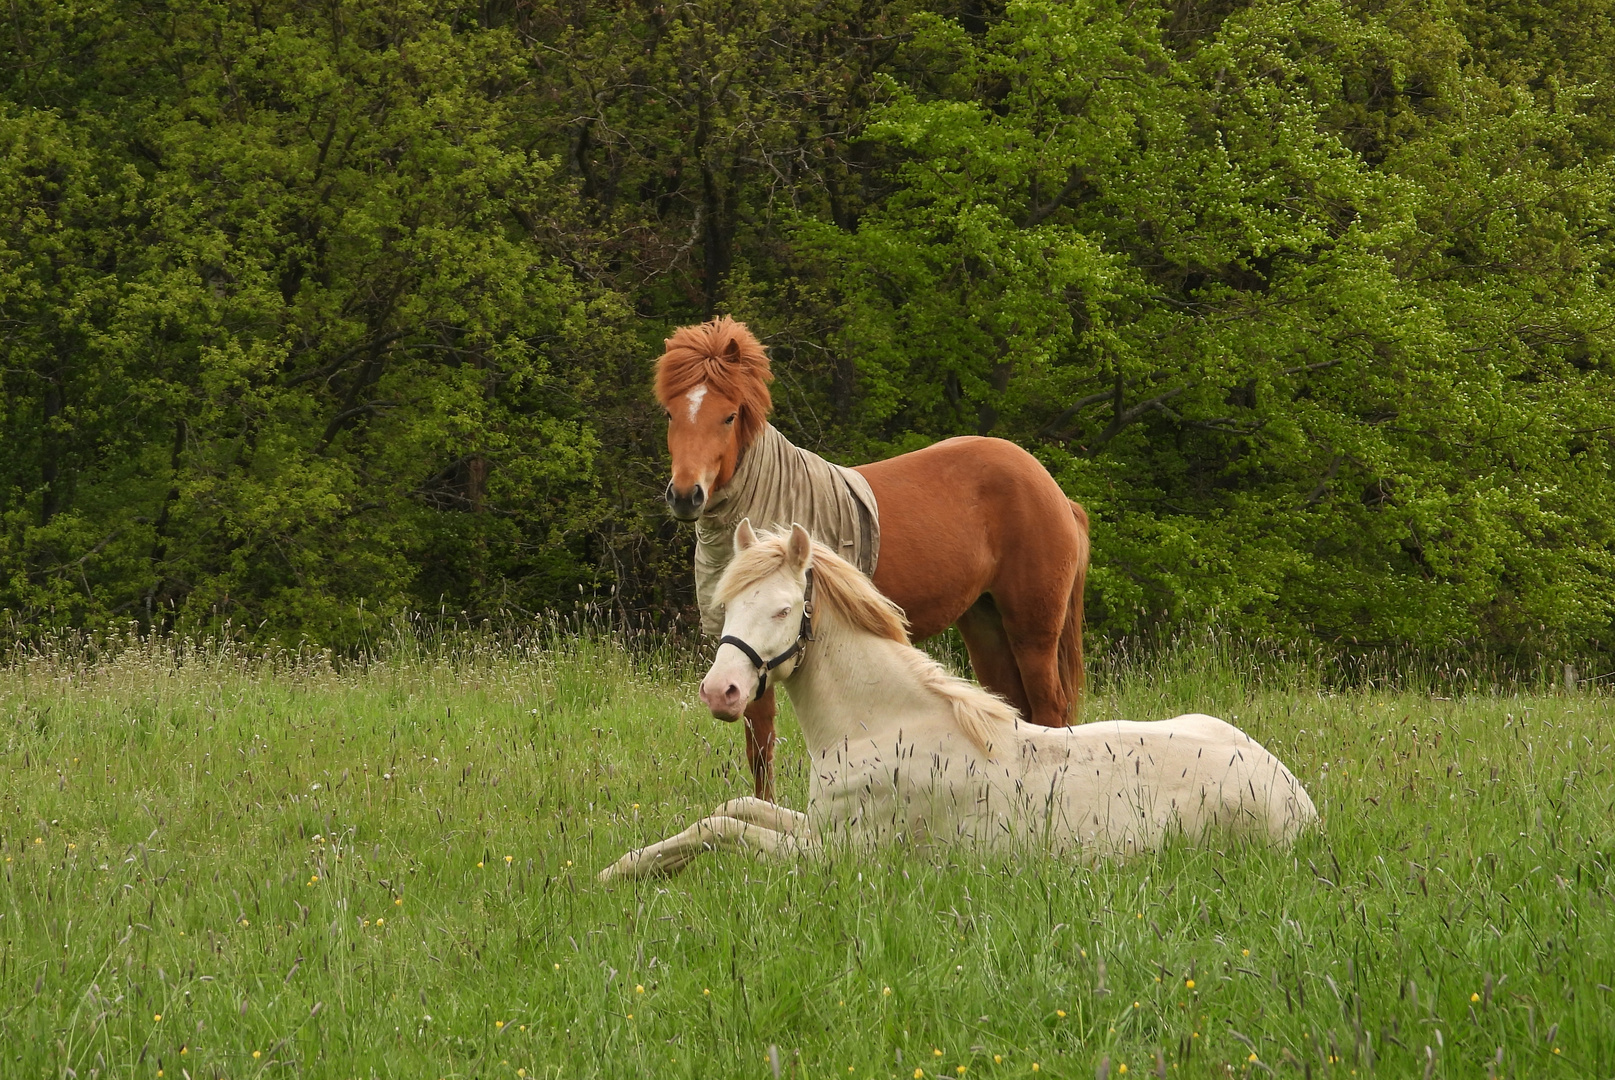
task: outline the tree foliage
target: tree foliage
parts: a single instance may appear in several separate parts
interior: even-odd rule
[[[0,605],[33,622],[202,626],[228,618],[265,635],[348,643],[374,618],[405,609],[534,610],[594,589],[660,618],[688,603],[686,540],[655,502],[665,477],[647,365],[669,328],[725,310],[749,320],[775,351],[778,423],[794,438],[843,461],[868,460],[964,432],[1000,434],[1032,449],[1096,518],[1091,621],[1104,634],[1141,633],[1194,620],[1337,641],[1471,642],[1508,650],[1609,648],[1615,608],[1615,305],[1611,299],[1615,64],[1609,0],[1431,6],[1346,0],[964,3],[736,0],[684,4],[130,3],[57,0],[13,9],[0,51],[0,416],[9,452],[0,468]]]

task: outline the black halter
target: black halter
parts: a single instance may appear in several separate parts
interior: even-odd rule
[[[740,638],[727,634],[720,638],[719,647],[725,644],[733,645],[746,655],[761,675],[753,700],[759,698],[767,689],[768,674],[793,657],[802,652],[807,642],[814,640],[812,632],[813,597],[813,572],[811,566],[805,571],[804,607],[797,639],[788,649],[765,662],[756,650]]]

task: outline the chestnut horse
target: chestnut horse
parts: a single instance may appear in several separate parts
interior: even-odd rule
[[[1061,727],[1070,723],[1083,684],[1082,605],[1089,556],[1088,517],[1030,453],[1009,441],[980,437],[956,437],[898,457],[854,467],[869,485],[879,509],[879,553],[872,584],[904,611],[912,640],[922,640],[957,624],[978,680],[1038,726]],[[674,332],[657,363],[655,392],[668,417],[668,444],[673,468],[665,499],[676,519],[693,522],[730,479],[771,412],[769,360],[763,347],[743,323],[722,317]],[[748,757],[758,798],[772,799],[776,702],[769,686],[745,709]]]

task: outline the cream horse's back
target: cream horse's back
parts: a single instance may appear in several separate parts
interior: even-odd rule
[[[1011,720],[983,747],[959,731],[943,732],[918,722],[888,740],[846,738],[815,753],[808,818],[815,835],[918,844],[961,841],[996,849],[1036,846],[1062,853],[1127,854],[1155,848],[1172,832],[1197,840],[1216,832],[1273,844],[1289,843],[1317,814],[1303,787],[1280,761],[1244,732],[1210,715],[1188,714],[1156,722],[1098,722],[1065,729],[1046,729]]]
[[[790,693],[812,759],[807,815],[754,798],[735,799],[675,836],[627,854],[601,873],[602,880],[675,872],[704,850],[735,849],[778,858],[797,858],[830,842],[930,844],[959,843],[996,850],[1035,848],[1063,854],[1123,855],[1154,848],[1175,831],[1195,841],[1216,833],[1287,845],[1318,815],[1302,785],[1279,760],[1244,732],[1212,716],[1188,714],[1156,722],[1108,721],[1055,730],[1023,723],[1005,702],[949,674],[905,641],[900,614],[852,567],[795,529],[788,539],[758,539],[744,522],[736,536],[737,554],[718,591],[726,607],[725,639],[702,686],[702,698],[721,719],[736,719],[759,688],[761,663],[777,657],[774,675]],[[812,566],[812,638],[802,635],[808,578]]]
[[[1186,714],[1158,722],[1104,721],[1059,731],[1024,731],[1020,754],[1029,790],[1038,780],[1058,791],[1060,820],[1051,823],[1053,835],[1078,840],[1084,848],[1124,853],[1157,846],[1168,832],[1178,829],[1193,840],[1214,832],[1229,833],[1275,844],[1290,843],[1304,825],[1316,819],[1316,810],[1301,784],[1276,757],[1240,729],[1206,714]]]

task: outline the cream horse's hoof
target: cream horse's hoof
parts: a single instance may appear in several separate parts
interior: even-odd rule
[[[610,865],[600,871],[597,876],[597,880],[603,884],[610,884],[620,880],[629,880],[636,876],[636,861],[640,853],[636,850],[626,854]]]
[[[670,875],[678,870],[688,860],[671,857],[664,851],[653,851],[656,846],[632,850],[597,874],[597,880],[604,884],[641,878]]]

